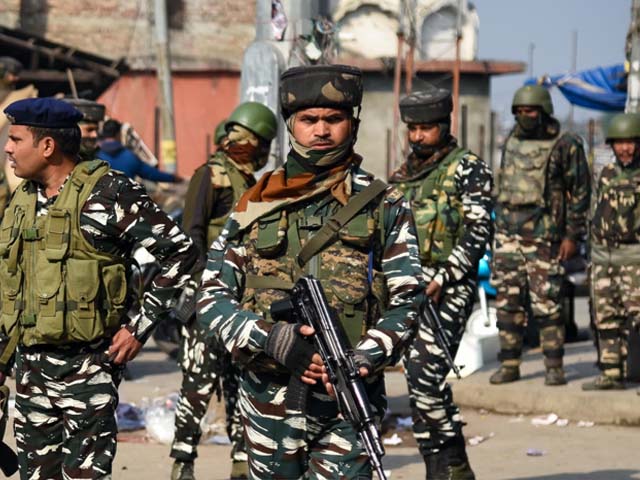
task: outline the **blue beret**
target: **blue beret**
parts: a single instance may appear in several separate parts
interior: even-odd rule
[[[68,128],[77,126],[78,122],[83,119],[83,114],[71,105],[63,101],[52,98],[28,98],[11,103],[4,111],[11,123],[15,125],[21,125],[45,128]]]

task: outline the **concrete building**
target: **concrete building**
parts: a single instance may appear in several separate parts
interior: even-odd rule
[[[363,0],[338,0],[334,3],[333,19],[339,25],[342,61],[359,66],[365,73],[365,92],[362,122],[359,137],[359,150],[367,161],[366,167],[378,175],[385,176],[397,167],[407,153],[404,125],[400,124],[396,143],[392,137],[396,101],[393,94],[394,70],[398,47],[397,32],[403,29],[406,39],[414,35],[415,49],[412,82],[412,91],[432,85],[452,89],[457,23],[460,14],[461,43],[460,47],[461,69],[459,123],[459,142],[480,154],[491,164],[492,116],[490,106],[491,76],[518,73],[524,70],[524,63],[478,59],[479,21],[477,12],[470,2],[463,0],[458,13],[458,0],[381,0],[374,2]],[[398,21],[401,3],[410,7]],[[406,93],[406,67],[402,79],[402,95]],[[396,155],[391,154],[393,143],[397,144]],[[404,46],[403,55],[407,55],[408,47]],[[391,161],[395,156],[396,164]]]
[[[187,177],[206,159],[214,126],[229,114],[239,100],[242,54],[255,37],[255,0],[167,0],[171,46],[179,175]],[[76,0],[4,0],[0,4],[0,26],[16,29],[113,60],[115,66],[123,57],[129,69],[100,96],[109,115],[132,124],[152,150],[158,151],[157,83],[155,79],[152,15],[148,8],[150,2],[139,0],[105,0],[80,7]],[[288,21],[283,41],[276,42],[289,66],[304,60],[314,27],[313,22],[296,20],[302,12],[330,15],[340,35],[332,42],[339,52],[334,61],[360,66],[365,72],[365,93],[358,149],[365,158],[364,167],[383,177],[396,166],[390,164],[394,112],[393,75],[397,46],[399,0],[315,0],[308,5],[297,0],[281,0]],[[491,145],[490,78],[494,75],[522,72],[523,63],[478,60],[479,19],[473,5],[463,0],[460,15],[462,38],[460,104],[466,115],[461,140],[488,160]],[[415,66],[412,78],[414,90],[428,82],[450,89],[455,51],[455,36],[458,13],[456,0],[404,0],[403,4],[412,6],[403,17],[402,28],[415,31]],[[399,129],[397,156],[401,160],[405,133]],[[4,51],[0,44],[0,55],[12,55],[10,50]]]

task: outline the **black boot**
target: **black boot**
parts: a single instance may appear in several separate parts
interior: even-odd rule
[[[426,480],[475,480],[475,476],[470,466],[466,452],[464,438],[460,435],[449,441],[442,446],[439,452],[431,454],[424,455],[427,471]]]

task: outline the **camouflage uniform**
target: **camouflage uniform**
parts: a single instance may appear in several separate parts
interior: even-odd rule
[[[78,342],[55,345],[39,344],[27,346],[20,343],[17,351],[15,436],[19,452],[21,478],[110,478],[116,443],[115,409],[118,402],[117,388],[122,376],[122,367],[115,365],[106,357],[111,338],[105,336],[89,342]],[[141,186],[118,173],[105,170],[106,173],[98,179],[79,215],[80,230],[87,243],[97,251],[120,258],[129,258],[135,243],[141,243],[161,262],[162,268],[154,280],[151,289],[144,294],[141,312],[124,325],[141,343],[146,340],[157,322],[171,307],[175,290],[183,285],[195,260],[195,251],[190,240],[148,197]],[[24,187],[37,193],[36,212],[38,217],[47,215],[59,196],[46,198],[41,188],[32,182],[26,182]],[[72,174],[60,190],[76,188]],[[102,161],[89,164],[103,165]]]
[[[591,230],[592,242],[591,254],[592,262],[592,296],[598,345],[598,365],[602,373],[593,381],[582,385],[583,390],[623,389],[624,385],[628,338],[628,319],[635,328],[640,328],[640,113],[626,113],[614,116],[610,121],[607,133],[607,141],[612,147],[616,161],[603,168],[599,179]]]
[[[415,325],[414,298],[423,287],[420,271],[414,227],[409,207],[397,190],[390,188],[349,221],[337,236],[336,241],[315,255],[304,266],[298,263],[295,256],[322,224],[354,195],[366,188],[374,179],[358,167],[360,159],[350,152],[353,139],[329,151],[320,151],[300,146],[292,136],[292,150],[284,167],[265,175],[245,198],[268,191],[273,200],[241,201],[226,227],[222,237],[212,245],[198,303],[199,320],[211,335],[219,335],[225,346],[244,366],[239,396],[249,458],[250,478],[261,479],[324,478],[371,478],[371,466],[353,428],[338,415],[336,403],[319,384],[311,387],[306,413],[286,409],[284,402],[291,376],[290,371],[266,353],[268,339],[273,327],[269,309],[270,303],[284,298],[296,279],[311,272],[322,282],[330,304],[334,307],[358,352],[370,362],[372,374],[365,380],[370,401],[376,414],[382,416],[386,405],[382,369],[400,358],[410,339]],[[361,76],[357,69],[341,66],[292,68],[282,76],[281,97],[285,117],[310,106],[348,109],[360,104]],[[376,312],[383,297],[388,297],[389,307],[381,318]],[[283,188],[273,197],[278,181]],[[304,169],[311,162],[315,170]]]
[[[496,228],[492,280],[497,289],[497,311],[501,350],[499,357],[504,367],[517,368],[520,364],[527,311],[526,304],[530,302],[534,318],[540,326],[540,339],[547,369],[561,368],[564,351],[564,328],[560,314],[560,299],[564,270],[557,258],[559,244],[564,238],[577,242],[584,237],[590,194],[590,175],[581,140],[572,134],[561,134],[558,122],[550,116],[534,136],[526,135],[518,124],[507,139],[501,167],[495,224]],[[523,162],[522,158],[531,159]]]
[[[624,378],[624,366],[627,353],[627,343],[628,331],[627,319],[631,318],[634,324],[640,325],[640,166],[622,167],[617,163],[606,166],[602,171],[598,185],[596,208],[592,222],[592,283],[595,312],[595,321],[599,346],[598,364],[604,375],[618,379]]]
[[[182,327],[182,340],[180,352],[180,363],[183,373],[183,379],[179,402],[176,411],[176,432],[170,456],[181,461],[192,461],[197,455],[197,447],[201,434],[200,423],[206,412],[210,401],[221,377],[225,402],[227,432],[232,442],[232,460],[237,461],[246,461],[239,411],[236,407],[240,371],[231,361],[230,354],[207,338],[196,321]],[[227,169],[233,168],[237,177],[238,171],[221,150],[214,155],[208,163],[197,169],[191,180],[186,197],[183,227],[193,240],[200,254],[199,263],[194,270],[200,275],[206,263],[206,253],[211,242],[218,236],[210,231],[211,219],[218,219],[217,224],[222,224],[240,195],[255,182],[252,176],[244,176],[232,182]]]
[[[478,261],[484,253],[492,233],[491,214],[492,175],[485,163],[471,152],[458,147],[456,140],[449,135],[450,103],[442,107],[439,102],[450,102],[450,92],[440,89],[432,91],[415,92],[402,100],[400,105],[403,121],[409,124],[440,124],[441,138],[440,144],[425,155],[415,154],[425,145],[412,145],[414,151],[404,165],[390,179],[405,195],[410,202],[417,227],[423,271],[427,285],[434,280],[443,287],[438,307],[445,336],[449,339],[453,358],[457,350],[475,299],[475,278]],[[445,381],[450,370],[443,352],[435,346],[433,333],[428,325],[421,323],[416,337],[404,360],[414,422],[414,434],[423,455],[432,455],[440,451],[444,445],[462,437],[462,423],[458,408],[453,402],[450,386]]]

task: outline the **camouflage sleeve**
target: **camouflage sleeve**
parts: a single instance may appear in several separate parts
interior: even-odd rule
[[[395,187],[389,187],[384,203],[384,244],[382,254],[382,268],[388,292],[388,305],[382,317],[373,328],[368,331],[357,347],[358,351],[364,353],[377,370],[398,362],[412,339],[417,325],[417,314],[415,306],[425,288],[420,264],[415,225],[409,204]]]
[[[562,174],[564,180],[565,190],[567,194],[566,221],[564,236],[572,240],[577,241],[585,237],[586,232],[587,216],[589,211],[591,188],[591,175],[581,140],[572,135],[565,135],[560,146],[561,150]]]
[[[232,240],[224,238],[227,231],[213,242],[208,254],[207,267],[203,274],[201,286],[199,291],[197,309],[198,320],[209,336],[218,336],[228,350],[236,357],[240,356],[250,360],[257,354],[263,351],[270,327],[260,316],[250,311],[242,309],[240,302],[244,285],[246,257],[246,251],[242,243],[242,235]],[[224,230],[234,223],[232,216]]]
[[[109,203],[90,198],[83,210],[86,219],[93,218],[94,224],[83,224],[83,230],[93,232],[95,247],[115,252],[121,249],[120,245],[132,245],[139,243],[155,257],[161,268],[151,283],[149,289],[144,293],[140,313],[130,320],[127,327],[139,341],[145,342],[159,320],[172,306],[175,295],[188,279],[188,274],[197,259],[197,253],[192,242],[182,229],[153,202],[140,184],[118,175],[108,175],[104,177],[104,182],[97,185],[98,192],[95,196],[110,197]],[[103,225],[94,221],[100,219],[100,213],[107,218]]]
[[[479,158],[472,154],[467,154],[461,160],[456,170],[455,179],[458,190],[461,194],[461,198],[463,209],[463,225],[464,231],[461,239],[447,259],[443,267],[439,269],[434,278],[441,286],[460,280],[469,275],[474,275],[478,262],[485,252],[487,244],[491,239],[493,228],[491,217],[493,202],[491,195],[493,184],[493,177],[487,165]]]

